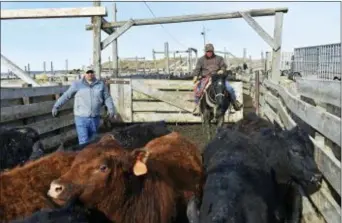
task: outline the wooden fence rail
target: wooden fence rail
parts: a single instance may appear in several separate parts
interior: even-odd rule
[[[194,86],[192,81],[182,80],[167,80],[145,79],[113,79],[110,87],[112,96],[117,109],[124,122],[143,122],[163,120],[170,123],[201,123],[201,117],[195,116],[191,113],[194,108],[194,95],[193,90]],[[243,110],[236,111],[232,107],[226,114],[225,122],[237,122],[243,118]],[[242,86],[242,82],[231,82],[231,83],[235,90],[237,99],[243,102]]]
[[[0,126],[27,126],[36,129],[41,136],[44,148],[50,149],[59,145],[63,141],[67,141],[76,138],[76,132],[74,126],[74,119],[72,110],[73,106],[73,100],[71,100],[60,109],[59,116],[55,118],[51,115],[52,106],[53,106],[56,100],[61,94],[67,90],[68,86],[53,86],[49,87],[35,87],[13,88],[1,88],[1,107]]]
[[[164,80],[112,79],[110,86],[110,92],[114,101],[115,108],[119,113],[123,122],[130,123],[164,120],[170,123],[200,123],[202,118],[193,116],[190,112],[192,111],[194,105],[193,100],[193,86],[192,81],[170,80]],[[52,107],[57,99],[63,93],[67,90],[69,86],[63,86],[58,86],[33,87],[15,88],[1,88],[1,107],[0,126],[28,126],[36,129],[42,138],[45,148],[49,149],[59,145],[60,142],[72,139],[76,137],[76,133],[74,125],[73,106],[73,99],[68,102],[60,109],[59,116],[55,118],[51,116]],[[237,112],[231,109],[230,114],[226,116],[226,121],[235,122],[243,118],[242,110]],[[236,90],[237,97],[242,103],[242,82],[233,82],[232,84]]]
[[[286,86],[285,81],[281,81],[278,84],[270,80],[263,80],[258,86],[254,75],[242,77],[244,84],[243,89],[244,93],[249,95],[259,102],[260,115],[272,121],[277,121],[284,129],[290,129],[298,125],[308,128],[312,134],[310,138],[314,145],[315,149],[314,153],[316,162],[320,170],[324,176],[322,187],[319,191],[310,196],[310,203],[308,199],[303,199],[304,215],[304,219],[308,222],[325,222],[315,214],[311,205],[318,209],[326,222],[331,223],[340,222],[341,218],[341,208],[339,204],[341,193],[341,162],[340,158],[341,142],[340,136],[341,132],[341,118],[336,111],[341,109],[340,96],[341,87],[339,83],[332,81],[308,80],[302,79],[289,85],[293,86]],[[258,88],[260,93],[256,94]]]

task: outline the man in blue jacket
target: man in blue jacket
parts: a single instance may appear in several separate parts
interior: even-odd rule
[[[78,136],[79,144],[85,144],[97,133],[100,122],[100,110],[104,103],[107,106],[109,118],[116,118],[113,100],[109,93],[108,89],[104,83],[104,82],[96,79],[93,70],[88,70],[82,79],[73,82],[67,91],[58,99],[53,107],[52,112],[52,116],[56,117],[58,113],[58,109],[74,96],[75,96],[74,105],[74,109],[75,123]]]

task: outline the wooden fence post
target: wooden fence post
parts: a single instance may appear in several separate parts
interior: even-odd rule
[[[259,96],[260,92],[260,81],[259,76],[260,78],[259,71],[255,71],[255,93],[254,98],[255,96],[255,102],[256,114],[259,115],[260,115],[259,102],[260,94]]]
[[[31,103],[32,103],[32,98],[28,97],[24,97],[22,98],[23,102],[23,105],[27,105]],[[26,88],[31,88],[32,86],[32,84],[25,83],[21,85],[23,86],[21,87]],[[23,120],[23,124],[25,125],[29,124],[28,121],[28,119],[26,118],[24,119]]]
[[[93,31],[93,63],[95,74],[99,80],[100,78],[101,80],[101,26],[102,22],[101,20],[101,16],[94,16],[92,17]],[[92,3],[95,7],[99,7],[101,4],[101,2],[97,0],[96,0]]]

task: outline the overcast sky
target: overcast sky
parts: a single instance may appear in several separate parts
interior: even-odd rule
[[[92,31],[85,31],[85,26],[90,23],[90,18],[75,18],[71,19],[8,20],[1,21],[1,53],[17,64],[22,68],[29,62],[32,70],[42,70],[43,61],[47,61],[47,69],[50,69],[50,61],[54,61],[54,69],[65,69],[65,59],[69,59],[69,69],[78,68],[89,63],[92,53]],[[208,29],[207,36],[207,41],[213,43],[216,49],[221,50],[225,48],[237,56],[242,56],[243,48],[247,48],[247,54],[259,59],[261,51],[269,51],[268,46],[243,19],[234,19],[230,20],[221,20],[173,24],[157,25],[133,27],[119,38],[118,42],[119,58],[138,56],[152,58],[152,49],[159,50],[164,50],[164,42],[169,42],[170,50],[184,50],[188,47],[195,47],[202,53],[203,45],[203,38],[201,34],[204,25]],[[288,7],[290,11],[284,15],[283,34],[283,51],[291,51],[296,47],[333,43],[340,43],[340,2],[334,2],[147,2],[156,16],[166,16],[234,11],[261,8]],[[52,8],[92,6],[92,2],[1,2],[1,9]],[[143,2],[117,2],[118,20],[149,18],[154,17]],[[269,34],[273,35],[274,17],[255,18]],[[113,10],[113,2],[103,2],[102,5],[107,7],[108,13],[107,20],[112,20]],[[111,45],[102,52],[103,61],[107,61],[111,53]],[[106,38],[108,34],[102,33],[102,40]],[[1,71],[7,71],[7,67],[1,66]]]

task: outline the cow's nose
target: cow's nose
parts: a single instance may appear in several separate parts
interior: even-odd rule
[[[60,184],[55,182],[56,181],[52,181],[50,185],[50,190],[49,188],[48,194],[50,197],[55,198],[57,199],[60,194],[64,191],[64,186]]]

